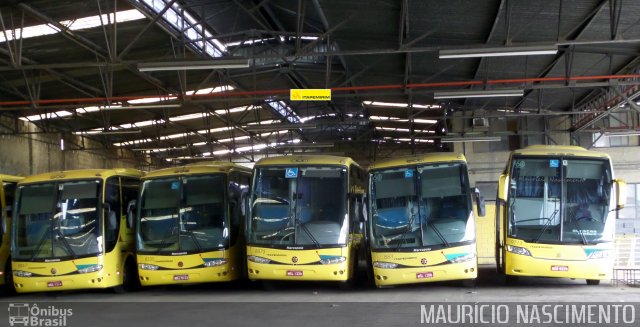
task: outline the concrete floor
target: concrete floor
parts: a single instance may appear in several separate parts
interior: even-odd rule
[[[635,303],[639,317],[640,288],[622,285],[615,285],[605,282],[598,286],[587,286],[584,280],[523,278],[517,286],[505,286],[501,276],[497,275],[494,269],[481,269],[477,287],[465,288],[455,283],[439,283],[411,285],[382,289],[360,286],[348,291],[341,290],[337,285],[321,283],[278,283],[266,290],[258,283],[247,282],[234,285],[212,284],[146,288],[140,291],[126,294],[114,294],[109,291],[90,291],[25,294],[0,298],[0,322],[0,327],[7,318],[7,311],[1,307],[10,303],[38,303],[40,308],[52,306],[74,309],[74,317],[68,317],[67,326],[86,325],[90,322],[94,326],[127,326],[135,322],[135,326],[210,326],[221,322],[230,326],[324,326],[402,326],[420,324],[421,304],[448,302],[463,302],[467,304],[515,302],[534,302],[543,303],[566,302],[596,302]]]

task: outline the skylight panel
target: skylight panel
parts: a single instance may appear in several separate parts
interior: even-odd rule
[[[212,33],[206,29],[204,25],[199,22],[178,3],[174,2],[169,9],[164,12],[162,16],[164,21],[174,28],[178,32],[182,33],[185,38],[191,41],[191,46],[201,53],[205,53],[212,57],[223,57],[223,52],[227,51],[225,46],[217,40],[212,38]],[[157,14],[161,13],[169,2],[168,0],[137,0],[137,2],[144,4],[148,8]]]
[[[83,30],[98,27],[104,25],[111,24],[115,21],[121,23],[143,19],[146,17],[136,9],[130,9],[132,10],[121,11],[114,13],[84,17],[72,20],[59,21],[59,23],[72,31]],[[0,32],[0,42],[5,42],[7,39],[12,40],[22,38],[23,39],[55,34],[61,32],[58,28],[49,24],[42,24],[11,30],[7,30],[5,35],[5,31]]]
[[[281,101],[267,101],[266,103],[283,117],[292,123],[300,123],[301,121],[300,117],[289,107],[287,106],[285,102]]]

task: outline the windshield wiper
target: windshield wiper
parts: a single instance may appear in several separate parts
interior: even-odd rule
[[[432,229],[435,233],[441,240],[446,247],[450,247],[450,245],[440,231],[431,220],[429,220],[427,225],[432,228]]]
[[[49,226],[43,235],[43,236],[40,240],[31,256],[30,261],[32,261],[34,260],[36,255],[40,250],[44,244],[44,241],[47,240],[47,235],[49,239],[51,237],[50,233],[52,229],[52,225],[50,223]]]
[[[581,225],[575,217],[574,216],[572,220],[573,220],[577,228],[578,228],[577,231],[581,238],[581,240],[585,246],[586,245],[588,244],[586,237],[582,231]]]
[[[405,236],[411,231],[413,231],[413,224],[415,219],[415,215],[413,212],[413,207],[411,210],[411,215],[407,226],[398,238],[399,240],[395,250],[398,250],[403,243],[403,240],[405,244],[406,242]]]
[[[177,217],[170,226],[168,230],[164,233],[161,241],[156,251],[156,253],[160,253],[163,249],[164,248],[167,241],[167,239],[170,235],[173,229],[177,226],[177,222],[179,221],[179,218]],[[179,242],[179,231],[178,233],[178,244]]]
[[[197,238],[193,232],[194,231],[191,231],[185,230],[181,232],[183,232],[191,238],[196,246],[198,252],[202,252],[202,248]]]
[[[544,233],[548,228],[549,227],[551,222],[555,216],[559,211],[560,210],[556,209],[551,216],[552,217],[547,218],[547,221],[543,227],[543,228],[537,236],[533,241],[533,243],[537,243]]]
[[[310,231],[306,225],[306,224],[301,223],[299,219],[297,218],[295,218],[295,222],[297,226],[300,226],[305,233],[311,240],[317,248],[321,248],[321,245]]]
[[[58,240],[61,240],[61,242],[64,246],[65,248],[71,256],[73,258],[77,258],[77,256],[66,239],[66,237],[61,233],[59,229],[58,230],[57,228],[56,233],[58,236]]]

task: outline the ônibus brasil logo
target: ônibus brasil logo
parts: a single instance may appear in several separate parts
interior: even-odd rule
[[[12,326],[55,326],[54,327],[67,326],[67,318],[73,315],[72,309],[66,308],[58,308],[52,305],[44,307],[40,307],[36,304],[20,303],[10,303],[8,309],[9,325]]]

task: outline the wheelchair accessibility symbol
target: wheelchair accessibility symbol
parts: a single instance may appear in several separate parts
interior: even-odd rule
[[[295,168],[286,168],[285,173],[285,178],[297,178],[298,174],[298,169],[297,167]]]

